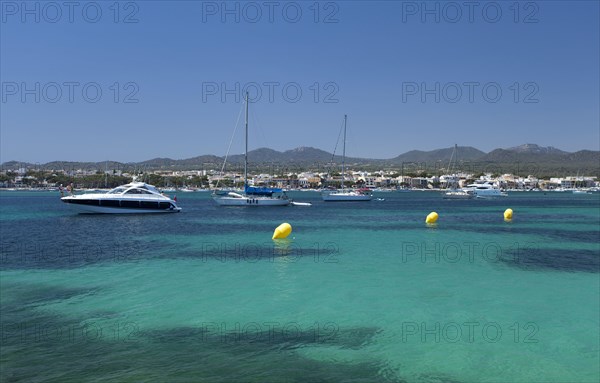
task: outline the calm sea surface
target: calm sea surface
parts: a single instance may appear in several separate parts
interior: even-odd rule
[[[362,203],[322,203],[317,192],[290,193],[296,200],[313,202],[313,207],[256,208],[218,208],[207,193],[179,193],[178,201],[183,213],[168,215],[76,215],[52,192],[0,192],[0,295],[1,315],[0,381],[5,382],[185,382],[599,382],[600,376],[600,195],[575,195],[568,193],[515,193],[496,201],[444,201],[437,192],[376,193],[385,200]],[[290,222],[294,231],[287,240],[271,241],[272,230],[283,222]],[[440,214],[437,225],[427,226],[423,219],[432,210]],[[515,211],[512,222],[503,221],[503,211],[510,207]]]

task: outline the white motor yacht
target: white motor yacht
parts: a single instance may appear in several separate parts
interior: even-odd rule
[[[508,194],[504,192],[501,192],[499,188],[493,187],[495,186],[488,182],[482,183],[477,183],[466,185],[468,186],[462,189],[466,192],[471,192],[478,198],[489,198],[506,197]]]
[[[182,209],[177,206],[176,200],[170,198],[160,193],[154,186],[141,182],[134,182],[113,189],[105,193],[92,193],[64,196],[61,200],[80,213],[86,213],[90,214],[99,213],[110,213],[114,214],[133,213],[171,213],[178,212]]]

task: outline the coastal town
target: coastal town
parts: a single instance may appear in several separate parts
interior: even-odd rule
[[[107,189],[129,182],[134,179],[152,184],[163,190],[199,191],[220,188],[243,188],[243,169],[221,172],[217,170],[193,170],[171,171],[159,170],[145,171],[138,169],[128,171],[118,170],[83,169],[58,169],[51,170],[23,168],[12,170],[0,170],[0,190],[56,190],[62,185],[72,184],[77,189]],[[441,190],[453,187],[461,188],[475,182],[487,182],[502,190],[519,191],[533,191],[598,190],[600,183],[596,177],[579,175],[560,177],[537,177],[533,175],[523,176],[511,174],[458,172],[453,174],[428,174],[424,172],[413,172],[405,174],[399,170],[383,170],[377,171],[347,170],[343,180],[346,186],[371,189],[377,191],[406,190]],[[339,172],[292,171],[275,173],[249,173],[249,185],[275,187],[290,190],[316,190],[340,187],[343,178]]]

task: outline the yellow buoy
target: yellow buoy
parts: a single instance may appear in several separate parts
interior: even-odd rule
[[[511,220],[513,216],[513,210],[509,208],[504,211],[504,219],[507,220]]]
[[[286,238],[291,234],[292,230],[292,226],[288,223],[283,223],[277,227],[274,231],[272,239],[282,239]]]
[[[427,215],[425,222],[429,224],[435,223],[437,220],[439,216],[438,215],[436,212],[431,212],[431,213]]]

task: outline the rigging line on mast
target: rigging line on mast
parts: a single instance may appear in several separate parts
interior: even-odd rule
[[[452,152],[451,151],[451,156],[448,164],[448,168],[447,170],[450,174],[453,169],[452,162],[452,161],[454,157],[456,149],[456,143],[455,145]]]
[[[342,121],[341,125],[334,149],[331,159],[329,164],[327,164],[328,169],[327,173],[330,173],[330,169],[334,159],[341,136],[343,131],[344,125],[344,121]]]
[[[224,170],[227,161],[235,134],[237,130],[243,109],[244,109],[245,103],[243,103],[239,113],[237,119],[228,147],[223,164],[220,173],[222,178]],[[218,187],[220,180],[219,178],[214,188],[218,188]]]

